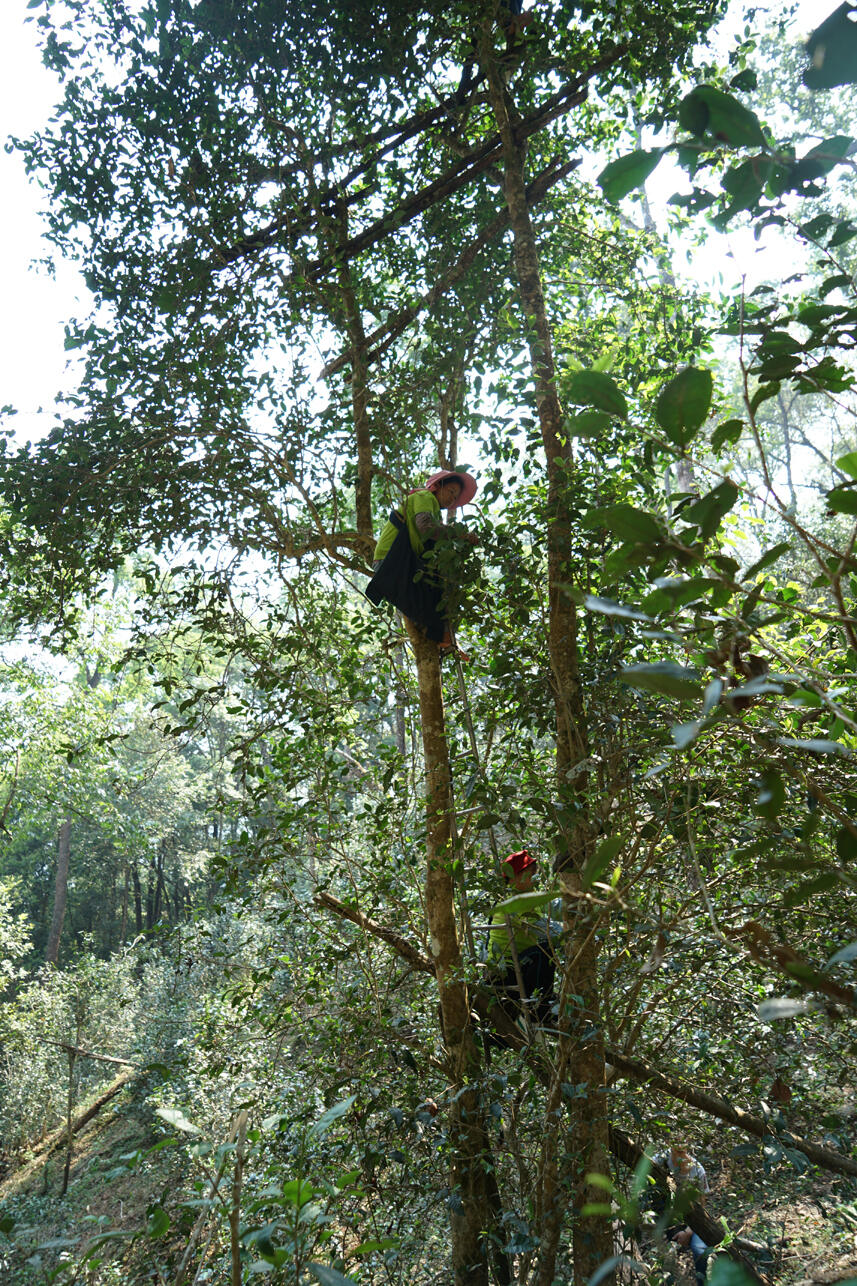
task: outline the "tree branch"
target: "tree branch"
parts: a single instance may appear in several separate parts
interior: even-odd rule
[[[372,919],[358,909],[343,902],[327,892],[319,892],[314,899],[317,904],[348,920],[389,945],[414,969],[435,976],[435,969],[430,960],[402,935]]]
[[[650,1084],[668,1095],[729,1123],[745,1132],[762,1139],[779,1137],[770,1123],[729,1104],[719,1096],[708,1093],[659,1071],[640,1060],[632,1059],[617,1051],[607,1050],[607,1058],[618,1071],[640,1084]],[[857,1161],[829,1149],[813,1143],[789,1131],[788,1146],[800,1151],[812,1162],[822,1168],[833,1172],[857,1176]]]
[[[333,375],[354,359],[361,349],[370,348],[366,360],[369,365],[380,356],[423,310],[430,308],[455,284],[465,275],[483,249],[494,242],[509,225],[509,213],[505,208],[469,243],[451,266],[430,289],[381,325],[365,338],[360,346],[353,346],[327,364],[320,373],[323,378]],[[553,162],[540,173],[527,188],[528,203],[534,204],[543,199],[547,192],[581,164],[575,159],[557,168]]]
[[[334,254],[306,264],[284,278],[287,285],[298,279],[316,278],[332,268],[339,259],[353,257],[411,221],[441,200],[453,194],[494,164],[503,155],[500,135],[495,133],[455,162],[446,172],[373,222],[360,233],[339,245]],[[516,126],[515,139],[521,143],[585,100],[590,79],[616,62],[627,49],[622,45],[571,80]],[[302,211],[300,221],[291,223],[284,216],[229,247],[223,247],[213,267],[220,268],[275,244],[283,232],[294,238],[310,230],[315,216],[315,209]],[[343,198],[340,190],[331,193],[331,199],[348,206],[370,191],[369,187]]]
[[[743,1131],[761,1139],[779,1137],[768,1122],[729,1104],[723,1099],[659,1071],[640,1060],[632,1059],[618,1051],[606,1049],[606,1059],[622,1074],[641,1084],[650,1084],[672,1097],[735,1126]],[[316,902],[353,922],[387,943],[417,971],[434,974],[434,969],[429,959],[401,935],[366,916],[356,908],[348,906],[329,894],[321,893],[316,896]],[[488,988],[475,990],[471,997],[471,1004],[481,1018],[508,1042],[511,1047],[520,1049],[528,1044],[521,1031],[506,1015]],[[857,1176],[857,1161],[820,1145],[815,1144],[789,1131],[788,1145],[804,1153],[810,1161],[822,1168],[834,1172]]]

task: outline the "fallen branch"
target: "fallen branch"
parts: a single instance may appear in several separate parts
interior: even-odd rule
[[[76,1118],[71,1122],[71,1136],[75,1135],[110,1101],[137,1075],[134,1071],[119,1076],[99,1098]],[[46,1160],[68,1141],[68,1127],[63,1125],[44,1140],[36,1153],[36,1158],[42,1157]]]
[[[434,975],[436,971],[430,960],[412,944],[399,933],[370,918],[356,908],[343,902],[326,892],[319,892],[315,898],[316,903],[332,911],[341,917],[347,919],[375,937],[387,943],[414,969]]]
[[[76,1057],[82,1057],[119,1066],[127,1066],[140,1070],[140,1065],[130,1060],[109,1056],[86,1050],[68,1043],[55,1040],[39,1034],[38,1039],[48,1044],[55,1046]]]

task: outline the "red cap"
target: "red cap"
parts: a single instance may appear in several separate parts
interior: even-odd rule
[[[476,494],[477,488],[477,482],[471,475],[464,471],[450,470],[441,470],[428,478],[424,488],[429,489],[435,484],[447,480],[457,480],[461,485],[461,491],[456,504],[451,508],[456,508],[470,502]]]
[[[536,859],[525,849],[511,853],[504,861],[503,866],[508,866],[516,876],[531,867],[537,865]]]

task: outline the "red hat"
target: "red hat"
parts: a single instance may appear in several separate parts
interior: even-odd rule
[[[474,478],[465,471],[449,470],[441,470],[428,478],[424,488],[429,489],[434,485],[445,480],[455,480],[461,484],[461,492],[455,504],[450,508],[456,508],[470,502],[476,494],[478,484]]]
[[[516,875],[520,874],[531,867],[537,865],[537,861],[526,849],[522,849],[511,854],[505,859],[502,865],[510,867],[512,872]]]

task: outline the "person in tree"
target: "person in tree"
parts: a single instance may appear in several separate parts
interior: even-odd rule
[[[526,1008],[540,1025],[551,1019],[555,998],[556,944],[563,925],[534,911],[508,914],[500,906],[493,912],[486,953],[492,987],[517,1006],[531,1002]],[[532,892],[538,862],[527,850],[523,849],[509,855],[501,865],[509,896]]]
[[[669,1148],[652,1156],[653,1161],[667,1171],[675,1186],[676,1194],[680,1196],[686,1189],[694,1189],[698,1195],[695,1199],[703,1206],[710,1189],[705,1170],[682,1142],[671,1144]],[[706,1281],[708,1246],[689,1226],[675,1225],[665,1229],[665,1236],[678,1245],[690,1249],[693,1258],[696,1281],[700,1286]],[[656,1199],[661,1206],[660,1214],[666,1209],[667,1193],[660,1193]]]
[[[470,545],[477,543],[477,536],[457,524],[447,525],[440,520],[441,510],[453,510],[471,501],[477,490],[476,480],[465,471],[443,470],[428,478],[424,487],[408,494],[401,511],[393,510],[381,533],[374,552],[373,575],[365,591],[367,598],[377,606],[382,600],[392,603],[445,651],[452,647],[452,637],[442,602],[446,588],[427,563],[424,555],[440,540],[459,539]]]

